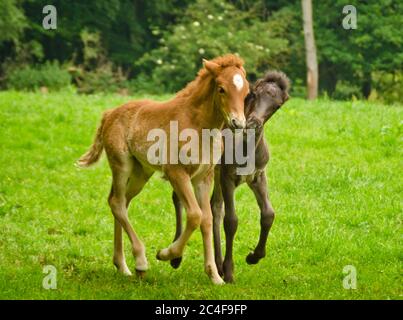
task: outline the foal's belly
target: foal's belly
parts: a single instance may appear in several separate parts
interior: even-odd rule
[[[264,171],[264,168],[263,170],[257,169],[259,170],[255,170],[252,174],[246,175],[236,175],[235,185],[238,186],[244,183],[250,184],[251,183],[255,180],[257,176],[261,174],[262,171]]]
[[[197,182],[203,179],[208,175],[213,172],[214,168],[214,165],[210,164],[199,164],[197,168],[195,168],[191,175],[192,182]]]

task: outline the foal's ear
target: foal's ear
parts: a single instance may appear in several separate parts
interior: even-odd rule
[[[206,69],[211,73],[216,76],[217,76],[220,69],[220,65],[214,62],[203,59],[203,64]]]

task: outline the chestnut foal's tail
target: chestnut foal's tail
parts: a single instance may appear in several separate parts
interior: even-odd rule
[[[101,123],[97,130],[95,138],[93,143],[89,150],[83,155],[80,158],[76,163],[77,166],[83,168],[88,167],[92,165],[97,162],[100,158],[101,157],[104,146],[103,147],[102,134],[103,126],[106,118],[107,112],[105,112],[102,118]]]

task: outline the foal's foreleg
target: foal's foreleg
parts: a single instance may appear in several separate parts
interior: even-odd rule
[[[174,205],[175,209],[176,223],[176,229],[174,238],[174,242],[178,239],[182,232],[182,211],[183,207],[181,203],[179,198],[175,192],[172,193],[172,198]],[[176,269],[180,266],[182,259],[182,257],[178,257],[170,261],[171,266]]]
[[[180,235],[178,239],[167,248],[160,250],[157,255],[157,258],[161,260],[171,260],[182,256],[185,246],[194,230],[197,228],[203,223],[202,231],[204,239],[204,235],[209,233],[204,231],[208,230],[208,219],[202,218],[202,213],[197,200],[193,191],[193,187],[189,175],[182,169],[172,169],[170,170],[166,170],[165,172],[181,202],[182,202],[185,208],[187,216],[186,226],[184,230]],[[210,236],[209,265],[209,275],[212,281],[217,284],[221,284],[222,280],[219,276],[215,266],[211,240],[211,210],[210,212]],[[208,194],[202,198],[206,198],[207,206],[209,208]]]
[[[269,199],[267,188],[267,182],[265,173],[261,172],[255,179],[254,181],[249,184],[250,187],[254,193],[258,204],[260,209],[261,217],[260,221],[261,227],[259,241],[254,251],[249,254],[246,258],[247,264],[254,264],[258,263],[261,258],[265,257],[266,253],[266,245],[267,239],[269,232],[274,220],[275,214]]]
[[[185,230],[180,234],[179,238],[175,241],[167,248],[160,250],[157,255],[157,259],[166,261],[181,257],[183,253],[185,246],[194,230],[200,226],[201,218],[201,211],[194,194],[190,177],[184,170],[178,169],[167,169],[165,173],[172,185],[181,202],[182,202],[185,208],[187,216],[187,220]]]
[[[215,260],[218,271],[220,275],[223,275],[223,260],[221,246],[221,225],[224,215],[224,204],[221,192],[221,188],[220,185],[215,184],[213,194],[211,198],[210,204],[213,216],[213,231]]]
[[[223,265],[224,279],[225,282],[233,282],[233,273],[234,269],[233,254],[233,243],[238,224],[238,219],[235,212],[234,197],[235,185],[232,180],[228,179],[225,183],[222,184],[222,192],[224,200],[225,206],[224,227],[226,238],[226,249],[224,261]]]

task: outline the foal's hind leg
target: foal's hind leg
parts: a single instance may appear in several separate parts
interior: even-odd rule
[[[214,283],[222,285],[223,281],[219,275],[215,261],[214,256],[212,242],[212,220],[213,220],[209,197],[211,186],[211,176],[207,177],[201,182],[195,186],[195,191],[197,199],[202,211],[201,229],[203,240],[204,248],[205,270]]]
[[[231,179],[227,179],[229,180],[222,184],[222,193],[224,200],[225,205],[224,228],[226,239],[226,249],[224,261],[223,263],[224,281],[228,283],[234,281],[233,274],[234,270],[233,253],[233,243],[238,224],[238,219],[235,211],[234,196],[234,192],[236,187],[234,183]]]
[[[125,275],[129,276],[133,275],[132,274],[127,265],[126,262],[123,246],[122,231],[122,227],[117,219],[115,217],[114,226],[114,249],[113,262],[116,267],[118,271]]]
[[[109,198],[109,204],[116,220],[128,235],[132,246],[132,252],[136,261],[136,270],[139,272],[145,272],[148,268],[148,263],[145,254],[145,250],[144,246],[137,236],[128,219],[127,206],[129,202],[127,196],[131,196],[140,192],[146,181],[143,174],[135,175],[132,174],[135,167],[133,160],[129,158],[123,159],[115,159],[111,164],[113,178],[112,189]],[[115,225],[115,256],[121,261],[117,260],[115,261],[121,264],[118,268],[122,269],[122,254],[123,250],[121,233],[121,229]],[[131,185],[136,186],[136,192],[131,193],[128,187]],[[144,173],[137,166],[139,173]]]
[[[249,184],[250,187],[254,193],[260,209],[261,213],[261,218],[260,222],[261,226],[259,241],[254,251],[247,256],[246,260],[248,264],[254,264],[258,263],[261,258],[265,257],[266,253],[266,245],[268,234],[273,223],[275,214],[269,199],[267,189],[267,184],[265,172],[261,172],[255,179],[254,181]]]
[[[144,185],[150,177],[150,175],[145,175],[141,168],[139,164],[135,163],[132,173],[128,181],[126,189],[126,210],[128,210],[129,205],[131,201],[142,189]],[[122,227],[117,219],[115,217],[115,225],[114,248],[114,256],[113,261],[118,270],[125,275],[132,275],[126,263],[123,245],[122,231]]]
[[[210,204],[213,216],[213,229],[214,249],[215,261],[219,274],[223,276],[223,260],[221,246],[221,224],[223,220],[224,214],[224,204],[222,196],[221,186],[216,181],[220,179],[215,179],[214,191],[210,201]]]
[[[181,203],[179,198],[175,192],[172,193],[172,198],[174,205],[175,209],[176,221],[176,230],[174,238],[174,242],[178,239],[182,232],[182,211],[183,207]],[[173,258],[170,262],[171,266],[176,269],[180,266],[182,260],[182,256],[174,259]]]

